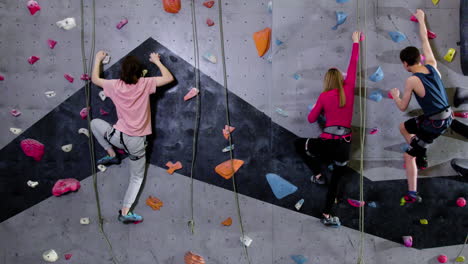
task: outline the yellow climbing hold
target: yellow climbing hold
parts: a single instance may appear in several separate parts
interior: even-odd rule
[[[451,48],[449,48],[445,56],[444,57],[445,60],[449,62],[452,62],[454,56],[456,52],[455,49]]]
[[[439,2],[439,0],[432,0],[432,2],[434,5],[435,7]]]
[[[426,219],[420,219],[420,223],[423,225],[427,225],[428,224],[428,220]]]
[[[460,256],[456,258],[456,262],[464,262],[465,261],[465,257],[464,256]]]

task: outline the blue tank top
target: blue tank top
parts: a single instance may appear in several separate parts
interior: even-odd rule
[[[428,64],[424,66],[429,70],[429,74],[419,73],[414,73],[413,75],[418,77],[421,81],[425,89],[425,97],[420,97],[415,93],[414,93],[417,100],[423,111],[425,116],[430,116],[441,112],[449,107],[446,91],[439,74],[431,65]]]

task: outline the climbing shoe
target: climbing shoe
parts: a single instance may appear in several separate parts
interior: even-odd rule
[[[339,218],[335,216],[336,217],[329,216],[331,217],[325,218],[327,217],[322,218],[321,221],[325,226],[335,227],[336,228],[340,226],[341,224]]]
[[[116,164],[120,164],[120,160],[117,156],[113,157],[112,157],[108,155],[102,158],[97,161],[97,165],[107,165],[105,166]]]
[[[420,155],[422,156],[417,156],[416,159],[416,164],[418,168],[419,169],[421,170],[425,170],[428,166],[427,156],[425,155]]]
[[[137,223],[143,221],[143,217],[134,213],[130,212],[126,215],[124,216],[120,210],[119,209],[119,214],[118,219],[119,221],[125,224],[133,223]]]
[[[408,194],[403,197],[403,198],[405,201],[405,203],[416,203],[414,202],[421,203],[422,201],[422,197],[418,194],[412,195]]]
[[[316,176],[318,175],[312,175],[310,179],[312,183],[320,185],[324,185],[325,183],[324,177],[322,176],[318,178]]]

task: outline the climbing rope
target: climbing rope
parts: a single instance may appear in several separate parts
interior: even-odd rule
[[[224,38],[224,34],[222,16],[223,18],[222,9],[222,0],[218,0],[219,22],[220,35],[221,53],[222,62],[223,70],[223,76],[225,96],[226,114],[226,121],[228,126],[231,127],[229,107],[227,79],[226,62],[225,55]],[[245,234],[243,224],[238,195],[236,185],[234,164],[233,160],[234,158],[232,146],[232,140],[231,133],[228,134],[229,146],[229,152],[231,164],[232,180],[233,190],[236,203],[237,215],[239,223],[240,231],[243,239]],[[243,243],[244,252],[246,256],[247,262],[250,264],[250,258],[249,258],[247,246]]]
[[[461,256],[462,256],[462,254],[468,242],[468,233],[467,233],[464,243],[462,247],[454,261],[451,263],[455,264],[456,263],[458,258]]]
[[[191,183],[190,182],[191,204],[191,218],[188,223],[192,234],[194,234],[194,224],[195,226],[194,217],[194,197],[193,186],[194,180],[193,176],[197,153],[198,137],[199,132],[200,116],[201,108],[200,97],[202,96],[198,95],[196,100],[197,100],[196,112],[195,125],[192,148],[192,157],[190,173]],[[198,90],[200,89],[199,62],[199,54],[198,37],[196,21],[195,4],[195,0],[191,0],[192,29],[193,31],[194,57],[195,86]]]
[[[114,264],[118,263],[115,257],[111,243],[103,227],[103,219],[101,211],[100,202],[97,184],[97,176],[95,160],[95,153],[93,137],[91,126],[91,122],[90,99],[91,92],[90,91],[90,80],[85,80],[85,88],[86,108],[88,109],[87,122],[89,133],[88,141],[92,175],[93,179],[93,184],[96,201],[97,210],[98,214],[98,221],[99,229],[101,233],[104,237],[106,241]],[[92,0],[92,27],[91,48],[89,58],[89,63],[87,67],[86,63],[86,59],[84,37],[84,5],[83,0],[80,1],[81,21],[81,48],[83,68],[83,73],[87,75],[92,67],[95,50],[95,0]]]

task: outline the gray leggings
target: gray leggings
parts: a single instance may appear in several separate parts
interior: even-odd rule
[[[139,191],[145,174],[146,158],[145,154],[146,140],[146,136],[129,136],[124,133],[122,133],[123,140],[130,154],[141,158],[137,160],[130,160],[130,177],[129,184],[123,202],[123,207],[130,208],[134,202]],[[92,119],[91,124],[92,131],[99,144],[106,150],[112,148],[112,145],[117,147],[124,150],[124,146],[120,143],[120,131],[116,130],[110,140],[108,137],[114,128],[110,124],[103,120],[99,119]]]

